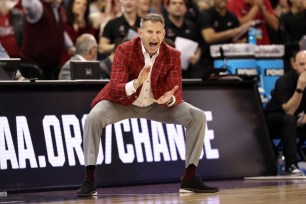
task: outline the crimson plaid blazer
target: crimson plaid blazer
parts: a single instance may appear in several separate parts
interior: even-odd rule
[[[117,47],[113,62],[110,81],[96,96],[91,104],[92,107],[102,100],[106,100],[125,105],[131,105],[136,99],[140,93],[142,86],[138,88],[136,92],[130,96],[126,95],[125,87],[126,83],[138,78],[140,72],[144,66],[144,58],[141,47],[141,39],[137,37]],[[174,86],[178,85],[179,89],[174,94],[176,98],[175,106],[182,101],[182,88],[181,65],[180,52],[163,42],[160,47],[159,54],[154,63],[151,75],[151,87],[154,98],[157,99],[166,92],[171,90]]]

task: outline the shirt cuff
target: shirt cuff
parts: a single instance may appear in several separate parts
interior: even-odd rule
[[[136,90],[134,86],[133,85],[134,80],[133,80],[129,82],[125,85],[125,87],[126,95],[129,96],[133,95],[132,94],[136,92]]]
[[[168,103],[167,106],[170,107],[174,105],[176,101],[176,99],[174,95],[172,95],[172,101],[169,105]]]

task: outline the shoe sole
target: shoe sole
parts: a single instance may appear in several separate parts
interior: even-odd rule
[[[98,195],[96,191],[94,191],[89,194],[77,194],[77,197],[88,197],[97,196]]]
[[[218,189],[212,190],[201,190],[197,189],[185,188],[181,188],[179,191],[179,193],[214,193],[219,191]]]

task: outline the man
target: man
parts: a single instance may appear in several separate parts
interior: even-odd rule
[[[96,60],[97,58],[98,45],[94,36],[90,34],[82,34],[81,36],[77,38],[76,43],[76,54],[69,59],[63,66],[59,74],[58,79],[61,80],[70,80],[71,78],[70,62],[71,60],[76,61],[89,61]]]
[[[61,6],[62,0],[22,0],[22,5],[25,11],[26,20],[24,22],[24,26],[23,39],[21,47],[21,58],[26,62],[38,65],[43,71],[43,79],[57,79],[60,68],[60,55],[63,49],[68,49],[68,53],[71,55],[76,51],[71,40],[65,31],[64,12],[64,8]]]
[[[257,44],[261,45],[264,44],[270,44],[270,40],[267,26],[269,26],[273,31],[277,31],[279,28],[279,22],[276,16],[269,0],[228,0],[228,9],[235,14],[238,18],[241,24],[243,24],[247,23],[251,21],[260,21],[261,23],[256,29],[256,38]]]
[[[186,19],[185,16],[187,12],[187,8],[186,4],[184,0],[168,0],[167,11],[168,14],[166,19],[165,20],[166,34],[166,38],[168,38],[175,42],[176,37],[180,37],[188,39],[197,42],[199,38],[199,34],[195,24],[191,21]],[[192,76],[193,66],[191,65],[195,65],[200,59],[201,51],[199,47],[196,52],[188,59],[191,64],[186,70],[182,70],[182,74],[183,78],[191,78]]]
[[[174,123],[182,125],[186,128],[186,169],[181,184],[181,191],[205,192],[217,192],[217,188],[205,186],[199,177],[196,176],[196,170],[204,141],[206,118],[203,111],[187,103],[182,101],[182,85],[180,55],[178,51],[169,46],[163,41],[165,34],[163,18],[157,14],[149,14],[141,20],[138,36],[140,36],[122,44],[117,48],[113,63],[110,82],[102,89],[92,102],[92,108],[86,120],[84,130],[84,138],[83,142],[84,146],[85,170],[85,180],[82,186],[77,192],[77,196],[91,196],[97,194],[94,184],[94,176],[99,147],[99,143],[103,128],[110,124],[129,118],[146,118],[152,120],[168,123]]]
[[[116,40],[114,49],[112,51],[110,55],[106,58],[101,61],[100,64],[104,80],[105,79],[110,79],[111,71],[114,57],[117,47],[121,44],[128,41],[128,39],[124,38],[125,39],[120,39]]]
[[[295,53],[300,49],[299,44],[299,42],[304,35],[306,35],[306,23],[305,25],[306,17],[306,7],[303,6],[306,4],[306,1],[300,0],[290,0],[292,1],[288,1],[289,7],[289,12],[281,16],[281,23],[280,30],[282,42],[281,43],[285,45],[285,54],[284,59],[286,66],[289,70],[291,69],[290,65],[294,54]]]
[[[248,26],[250,26],[252,22],[241,26],[239,21],[235,14],[234,14],[228,10],[227,5],[228,0],[214,0],[212,7],[202,12],[199,16],[197,23],[199,29],[202,37],[200,43],[202,51],[201,63],[203,67],[208,67],[212,66],[212,60],[210,53],[210,45],[216,44],[220,44],[241,42],[237,39],[233,39],[242,33],[247,30]],[[242,42],[244,42],[243,39],[239,39]]]
[[[299,131],[306,134],[306,117],[304,117],[304,112],[306,112],[306,95],[304,90],[306,85],[306,52],[305,50],[299,51],[295,57],[293,67],[295,69],[288,72],[277,80],[271,99],[268,103],[265,110],[267,124],[272,137],[280,137],[283,143],[284,149],[284,153],[286,164],[286,171],[290,174],[301,174],[301,172],[298,168],[297,163],[297,149],[296,145],[297,133]]]
[[[16,8],[15,7],[18,2],[18,0],[11,1],[7,0],[4,0],[0,1],[0,41],[2,45],[8,53],[8,55],[12,58],[19,58],[20,56],[20,48],[22,40],[23,22],[23,15],[21,11]]]
[[[99,52],[103,54],[109,54],[113,49],[115,45],[115,41],[119,38],[123,39],[123,38],[127,37],[129,31],[136,32],[140,22],[140,18],[137,15],[137,5],[138,1],[136,0],[121,0],[121,4],[122,6],[123,12],[122,16],[121,16],[109,21],[105,26],[102,36],[99,43],[100,47],[100,48]]]

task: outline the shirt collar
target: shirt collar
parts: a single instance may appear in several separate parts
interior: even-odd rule
[[[144,56],[149,55],[149,54],[144,47],[142,40],[141,42],[142,52]],[[156,53],[152,56],[153,57],[151,58],[156,57],[159,55],[159,49],[161,48],[159,48]]]
[[[75,55],[82,61],[87,61],[84,57],[78,54]]]

